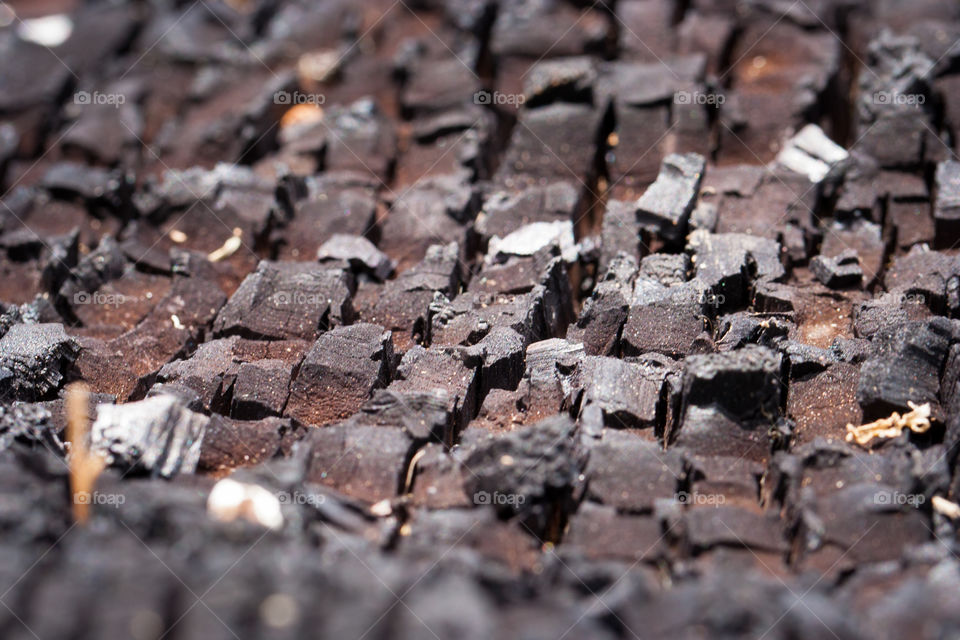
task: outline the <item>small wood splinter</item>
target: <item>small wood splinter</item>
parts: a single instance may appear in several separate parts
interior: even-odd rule
[[[67,438],[70,443],[69,463],[70,473],[70,485],[72,501],[72,509],[75,521],[84,525],[89,519],[91,499],[97,478],[106,466],[106,462],[100,455],[89,452],[88,441],[89,421],[88,416],[89,392],[86,386],[81,383],[76,383],[68,387],[66,398],[67,426]]]
[[[859,426],[847,425],[846,442],[856,441],[859,445],[865,445],[875,438],[887,439],[899,436],[905,427],[916,433],[923,433],[929,430],[931,424],[930,420],[931,408],[929,403],[918,405],[908,401],[908,406],[913,410],[902,415],[895,411],[890,417],[877,420],[873,422]]]

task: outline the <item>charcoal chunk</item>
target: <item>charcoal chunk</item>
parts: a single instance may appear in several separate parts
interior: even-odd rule
[[[685,362],[683,378],[683,404],[685,408],[715,406],[732,416],[742,419],[768,419],[778,414],[782,392],[780,378],[782,364],[780,354],[763,347],[749,345],[739,350],[725,353],[690,356]]]
[[[635,435],[624,432],[606,432],[600,443],[591,448],[585,474],[588,480],[587,496],[596,502],[614,507],[622,512],[639,513],[651,513],[657,499],[674,498],[686,475],[681,455],[674,450],[663,451],[658,444],[646,441]]]
[[[291,364],[282,360],[271,360],[267,359],[240,364],[233,390],[231,409],[231,415],[235,418],[254,420],[282,414],[288,398],[292,372]]]
[[[939,406],[940,373],[943,369],[953,337],[953,328],[950,322],[942,318],[935,318],[931,320],[911,322],[881,330],[874,339],[879,346],[879,351],[862,364],[857,393],[858,400],[864,409],[865,417],[872,419],[888,416],[892,411],[909,411],[908,401],[918,404],[931,403],[936,412]]]
[[[555,222],[567,220],[574,220],[582,205],[580,192],[575,181],[568,180],[551,182],[545,186],[534,184],[510,190],[502,189],[495,190],[485,198],[482,209],[477,219],[476,229],[483,237],[488,238],[495,236],[504,237],[524,226],[536,222]]]
[[[66,334],[62,324],[14,324],[0,340],[0,396],[9,399],[38,400],[48,395],[60,386],[67,368],[73,363],[79,352],[79,345]]]
[[[122,468],[146,471],[153,475],[168,478],[180,473],[192,473],[196,470],[200,457],[203,440],[210,418],[184,408],[176,397],[168,395],[160,395],[142,401],[119,405],[100,405],[91,432],[91,449],[106,456],[109,463]]]
[[[637,202],[637,215],[641,225],[651,225],[666,241],[679,242],[685,237],[689,217],[694,207],[705,167],[705,159],[697,154],[671,154],[664,159],[661,171],[656,180]]]
[[[446,410],[455,431],[459,432],[474,416],[478,408],[478,383],[476,371],[471,365],[469,355],[459,348],[441,348],[433,347],[426,349],[416,345],[406,353],[397,368],[395,379],[387,389],[392,392],[413,392],[428,393],[439,391],[443,393],[447,400]]]
[[[831,289],[840,289],[860,285],[863,279],[863,272],[860,266],[858,257],[855,251],[848,250],[830,259],[821,255],[814,257],[810,264],[811,270],[819,281]]]
[[[593,99],[593,85],[597,77],[594,61],[588,57],[568,57],[563,59],[541,61],[532,67],[524,80],[524,89],[525,105],[532,107],[555,101],[578,102],[592,103]]]
[[[244,466],[251,466],[281,455],[289,455],[295,442],[304,436],[304,430],[293,425],[290,420],[274,417],[269,417],[258,420],[232,420],[218,415],[212,416],[202,442],[200,455],[197,469],[214,472]]]
[[[351,279],[344,271],[307,263],[294,263],[261,261],[255,272],[246,278],[217,316],[213,328],[218,336],[237,334],[252,338],[282,339],[289,338],[314,339],[322,330],[350,322],[353,313],[351,302]]]
[[[351,425],[402,427],[412,440],[423,441],[431,439],[441,442],[449,442],[452,438],[448,395],[444,390],[436,389],[426,392],[407,392],[384,389],[378,389],[364,406],[346,422]]]
[[[381,281],[387,279],[393,271],[393,264],[389,258],[377,249],[375,245],[362,236],[352,236],[344,234],[335,234],[317,250],[317,258],[319,262],[346,262],[353,269],[357,271],[365,271]]]
[[[322,429],[313,430],[301,444],[309,453],[306,474],[308,481],[332,487],[349,496],[368,502],[374,502],[395,497],[406,469],[412,443],[407,434],[399,427],[344,425],[333,425]]]
[[[781,261],[781,247],[777,242],[759,237],[736,233],[712,234],[699,230],[689,235],[687,248],[695,253],[695,277],[707,285],[721,307],[738,307],[744,302],[751,279],[758,281],[779,281],[785,276],[785,270]]]
[[[667,288],[654,281],[644,278],[636,278],[633,297],[628,316],[622,332],[621,347],[624,355],[639,355],[650,352],[660,353],[673,357],[680,357],[696,352],[698,341],[706,328],[705,304],[714,298],[707,296],[700,282],[689,282]]]
[[[285,413],[303,423],[320,426],[346,418],[355,412],[368,400],[375,389],[385,387],[389,382],[394,358],[390,333],[377,325],[362,323],[334,329],[322,335],[310,349],[291,385],[290,397]]]
[[[448,297],[454,297],[460,283],[461,271],[459,257],[459,247],[455,242],[447,245],[433,245],[429,247],[423,260],[400,274],[397,278],[386,283],[372,309],[361,313],[363,320],[382,325],[393,332],[393,337],[398,350],[405,351],[412,343],[425,341],[429,335],[428,317],[430,304],[438,293]]]
[[[636,262],[632,257],[621,254],[614,259],[599,281],[592,295],[584,304],[576,323],[568,329],[567,340],[583,343],[585,352],[589,355],[614,355],[618,352],[620,331],[628,317],[630,302],[633,296],[633,283],[637,270]]]
[[[15,403],[8,406],[0,406],[0,451],[5,451],[16,441],[44,444],[53,451],[64,452],[65,448],[59,436],[61,429],[55,422],[50,410],[45,407],[43,403]]]
[[[469,471],[466,482],[467,494],[473,496],[475,504],[491,504],[501,515],[520,514],[533,532],[543,536],[556,510],[567,508],[586,461],[585,452],[580,449],[574,435],[576,428],[568,416],[556,416],[502,436],[491,436],[476,445],[463,463]]]
[[[935,177],[935,189],[936,197],[934,205],[934,217],[938,230],[938,234],[943,233],[955,234],[960,220],[960,162],[948,160],[937,165]]]
[[[664,408],[660,405],[667,372],[664,368],[606,357],[588,356],[582,363],[584,390],[581,405],[584,409],[593,405],[598,406],[603,413],[606,425],[614,428],[629,427],[656,427],[660,423]]]

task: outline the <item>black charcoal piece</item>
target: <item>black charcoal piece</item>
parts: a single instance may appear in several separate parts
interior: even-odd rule
[[[207,471],[219,471],[244,466],[252,466],[280,455],[289,455],[294,443],[305,435],[304,429],[294,426],[290,420],[274,417],[250,421],[233,420],[214,414],[207,428],[202,442],[198,468]]]
[[[613,259],[597,284],[592,295],[584,304],[576,323],[570,326],[566,338],[573,342],[582,342],[585,352],[589,355],[615,355],[619,348],[620,332],[628,316],[630,302],[633,296],[633,282],[637,272],[637,265],[633,257],[620,253]]]
[[[577,261],[577,250],[572,221],[556,221],[554,222],[535,222],[519,228],[503,238],[495,237],[490,240],[488,251],[490,258],[496,260],[502,260],[509,256],[531,256],[552,247],[567,263]]]
[[[64,452],[65,448],[59,434],[61,429],[55,422],[50,410],[45,407],[43,403],[15,403],[11,405],[0,405],[0,451],[5,451],[17,440],[33,443],[43,444],[48,447],[51,451]]]
[[[402,427],[413,441],[423,441],[431,439],[441,442],[448,442],[453,438],[450,432],[451,418],[449,411],[449,397],[443,389],[435,389],[428,392],[409,392],[379,389],[373,392],[373,396],[345,424],[350,425]]]
[[[369,502],[376,502],[396,496],[404,477],[413,442],[402,428],[398,427],[343,424],[312,430],[299,446],[303,447],[309,452],[306,474],[308,481],[332,487],[349,496]]]
[[[664,159],[662,167],[657,179],[636,203],[638,221],[643,225],[650,225],[666,240],[679,243],[685,236],[689,217],[694,207],[705,167],[705,159],[697,154],[671,154]]]
[[[621,348],[624,355],[641,355],[650,351],[674,357],[680,357],[696,352],[699,348],[698,343],[706,328],[706,309],[713,309],[708,304],[720,299],[704,289],[700,282],[688,282],[670,287],[665,287],[650,279],[637,277],[629,313],[622,332]]]
[[[752,281],[765,282],[781,280],[786,274],[782,263],[781,246],[777,242],[760,237],[737,233],[713,234],[698,230],[689,235],[687,248],[694,253],[695,277],[709,287],[716,303],[721,307],[738,307],[745,301],[748,285]]]
[[[463,174],[454,174],[421,180],[404,192],[394,201],[382,226],[379,248],[397,263],[397,272],[402,273],[423,259],[430,246],[442,244],[456,243],[462,253],[468,251],[469,230],[478,208],[478,195]]]
[[[496,176],[497,183],[510,186],[518,177],[520,182],[547,180],[553,181],[562,180],[588,181],[594,172],[594,159],[599,140],[603,111],[587,105],[568,103],[555,103],[542,107],[521,110],[517,126],[514,127],[510,142]]]
[[[609,357],[589,356],[583,360],[581,373],[584,387],[581,405],[584,409],[595,404],[602,410],[606,426],[613,428],[639,427],[656,427],[661,422],[664,408],[660,404],[667,373],[666,369],[641,363],[633,363]]]
[[[110,464],[126,469],[144,470],[152,475],[168,478],[181,473],[191,474],[196,470],[206,429],[210,418],[186,409],[175,396],[159,395],[148,399],[121,405],[100,405],[91,432],[91,450],[105,456]]]
[[[430,304],[438,293],[448,297],[454,296],[460,284],[461,270],[459,259],[459,247],[455,242],[447,245],[433,245],[429,247],[423,260],[399,274],[397,278],[386,283],[371,310],[362,314],[363,320],[382,325],[393,332],[393,337],[399,351],[404,351],[416,341],[424,342],[428,335],[428,312]]]
[[[169,395],[174,397],[179,401],[181,405],[195,412],[199,413],[204,411],[204,407],[202,399],[199,393],[195,390],[189,387],[175,383],[164,383],[160,382],[153,385],[146,394],[146,398],[162,395]]]
[[[924,305],[937,314],[952,310],[958,302],[955,294],[950,294],[960,276],[960,260],[955,256],[932,250],[924,246],[915,246],[905,255],[896,256],[884,274],[883,282],[888,291],[901,297],[906,302],[914,302]]]
[[[241,335],[251,338],[284,339],[289,338],[314,339],[322,330],[349,322],[353,314],[350,275],[342,270],[325,268],[317,264],[261,261],[255,272],[247,277],[219,313],[214,323],[214,330],[218,336]]]
[[[752,419],[769,420],[777,416],[781,402],[782,387],[780,377],[782,369],[781,354],[764,347],[749,345],[741,349],[725,353],[690,356],[685,362],[683,378],[683,404],[685,409],[714,406],[739,419],[748,420]]]
[[[863,272],[860,266],[858,257],[856,252],[852,250],[847,250],[834,257],[830,258],[820,255],[813,258],[810,263],[811,271],[820,282],[832,289],[839,289],[861,285],[863,278]]]
[[[45,324],[13,324],[0,340],[0,396],[6,399],[39,400],[61,386],[67,368],[73,363],[79,352],[78,344],[65,333],[63,325],[49,323]]]
[[[288,399],[292,370],[291,364],[282,360],[265,359],[240,364],[234,385],[231,409],[231,416],[238,419],[255,420],[281,414]]]
[[[774,348],[780,345],[794,326],[789,320],[776,316],[769,316],[747,312],[738,312],[733,314],[725,315],[717,320],[715,333],[716,347],[719,352],[729,352],[740,348],[748,344],[754,344]]]
[[[525,370],[524,357],[527,344],[522,336],[510,328],[498,327],[490,331],[481,341],[467,349],[467,354],[479,360],[480,395],[484,397],[489,390],[494,388],[511,390],[515,389]]]
[[[935,177],[935,191],[936,197],[934,205],[934,217],[938,227],[938,231],[949,232],[956,232],[956,227],[960,222],[960,162],[948,160],[937,165]]]
[[[442,392],[447,400],[446,408],[454,433],[459,432],[476,414],[478,407],[478,385],[476,369],[472,368],[469,355],[459,348],[441,348],[433,347],[427,349],[417,346],[410,349],[404,356],[397,369],[395,379],[388,388],[392,392],[416,392],[429,393]]]
[[[875,336],[874,341],[879,347],[878,352],[863,363],[856,397],[864,408],[866,417],[875,419],[888,416],[892,411],[910,411],[908,401],[916,404],[931,403],[935,409],[939,407],[940,374],[946,360],[951,342],[955,339],[955,328],[946,318],[935,318],[930,320],[909,322],[883,329]]]
[[[343,262],[348,263],[351,269],[368,273],[380,280],[386,280],[393,271],[394,265],[388,257],[376,248],[374,244],[362,236],[354,236],[343,234],[335,234],[320,247],[317,252],[317,258],[320,263],[331,262],[335,264]]]
[[[685,480],[686,473],[681,455],[673,450],[664,451],[657,443],[647,441],[629,432],[606,431],[599,443],[591,448],[585,474],[588,481],[587,495],[591,500],[614,507],[623,512],[650,513],[658,499],[674,498]]]
[[[616,200],[611,199],[607,202],[602,221],[601,232],[601,255],[598,267],[601,272],[610,268],[614,259],[621,253],[637,262],[642,254],[642,230],[636,216],[636,202]]]
[[[541,61],[531,68],[525,78],[523,91],[527,108],[555,101],[591,103],[593,98],[593,86],[597,77],[595,63],[592,58],[584,56]]]
[[[586,462],[586,452],[581,449],[575,436],[576,426],[568,416],[556,416],[501,436],[488,436],[477,443],[464,461],[467,470],[466,487],[468,495],[474,496],[474,504],[491,505],[502,515],[520,514],[533,533],[544,536],[552,518],[556,517],[558,510],[568,509],[574,491],[581,483],[580,476]]]
[[[639,275],[656,281],[665,286],[679,284],[687,280],[690,269],[690,259],[686,254],[654,254],[644,257],[641,261]]]
[[[390,332],[377,325],[361,323],[331,330],[320,337],[306,355],[292,384],[285,414],[306,424],[320,426],[345,419],[355,412],[368,400],[375,389],[384,387],[389,383],[394,357]]]
[[[535,222],[551,222],[569,220],[574,220],[581,207],[581,191],[577,182],[572,180],[550,182],[546,186],[535,184],[517,189],[496,189],[485,198],[480,214],[477,218],[477,230],[485,239],[494,236],[504,237],[523,226]]]

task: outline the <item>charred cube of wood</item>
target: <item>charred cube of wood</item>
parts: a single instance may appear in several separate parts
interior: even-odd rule
[[[414,443],[401,427],[352,425],[340,424],[311,431],[300,445],[308,452],[306,474],[308,481],[332,487],[349,496],[372,503],[395,497],[405,474]]]
[[[782,371],[782,358],[780,354],[764,347],[749,345],[741,349],[725,353],[690,356],[685,362],[683,381],[683,404],[684,408],[716,406],[731,416],[743,420],[771,420],[779,414],[783,390],[780,378]]]
[[[394,267],[392,261],[365,237],[345,234],[335,234],[317,250],[317,259],[321,264],[328,263],[335,265],[345,264],[353,271],[370,275],[379,280],[385,280],[392,274]]]
[[[873,339],[879,346],[879,352],[862,364],[857,396],[867,418],[879,418],[888,416],[892,411],[909,411],[908,401],[917,404],[932,403],[935,413],[939,410],[940,375],[947,357],[950,345],[955,339],[954,327],[944,318],[934,318],[927,321],[914,321],[883,329]]]
[[[254,273],[248,276],[219,313],[214,324],[214,330],[218,336],[239,335],[252,338],[283,339],[287,338],[314,339],[322,330],[350,322],[353,313],[351,302],[353,281],[349,274],[339,269],[328,269],[316,264],[261,261]]]
[[[863,279],[863,272],[859,263],[859,258],[856,252],[852,250],[847,250],[832,258],[821,255],[814,257],[810,264],[811,270],[819,281],[831,289],[840,289],[848,287],[859,286]]]
[[[239,419],[252,420],[281,415],[289,397],[292,372],[291,364],[282,360],[272,360],[268,359],[240,364],[234,385],[231,409],[231,416]]]
[[[652,513],[656,500],[674,498],[686,477],[685,465],[679,452],[674,450],[663,451],[659,445],[627,432],[606,431],[600,442],[590,449],[590,456],[584,473],[588,481],[587,498],[626,513]]]
[[[615,355],[619,350],[619,338],[621,330],[628,317],[630,302],[633,296],[633,282],[637,272],[637,265],[633,258],[624,254],[619,254],[614,258],[596,286],[592,295],[584,304],[576,323],[570,326],[567,333],[567,339],[573,342],[582,342],[587,355]]]
[[[91,449],[104,455],[110,464],[123,468],[144,470],[155,476],[168,478],[180,473],[194,473],[200,459],[202,444],[210,418],[186,409],[174,396],[163,394],[142,401],[119,405],[101,405],[91,431]]]
[[[468,470],[466,484],[467,492],[478,506],[491,506],[503,516],[519,515],[533,534],[542,538],[548,535],[557,518],[571,507],[570,500],[581,482],[580,477],[586,461],[586,454],[575,439],[576,426],[568,416],[557,416],[502,436],[488,436],[475,445],[463,463]]]
[[[689,282],[667,288],[654,281],[644,278],[637,278],[629,313],[621,336],[621,349],[625,355],[640,355],[650,352],[661,353],[672,357],[685,356],[695,351],[697,344],[706,328],[706,309],[712,298],[698,282]]]
[[[579,183],[571,179],[552,182],[544,186],[535,184],[523,187],[516,190],[495,190],[485,198],[482,209],[477,219],[477,230],[480,235],[488,239],[494,236],[505,237],[523,226],[536,222],[574,221],[583,205]]]
[[[671,154],[665,158],[656,181],[650,186],[637,202],[637,216],[642,226],[650,226],[664,239],[671,242],[678,242],[685,237],[689,217],[694,207],[705,167],[705,159],[697,154]]]
[[[468,354],[461,348],[441,348],[433,347],[426,349],[416,345],[405,354],[397,369],[395,379],[387,389],[392,392],[419,392],[430,393],[438,390],[444,393],[447,399],[446,409],[455,432],[462,430],[478,411],[478,383],[476,370],[470,366]]]
[[[588,356],[582,361],[582,374],[584,389],[581,405],[583,409],[595,405],[601,409],[607,426],[614,428],[632,427],[639,428],[658,427],[662,422],[664,408],[660,405],[667,372],[664,368],[641,363],[634,363],[608,357]]]
[[[60,387],[67,369],[75,360],[79,352],[79,345],[66,334],[62,324],[21,324],[13,324],[0,340],[0,395],[6,399],[39,400]]]
[[[323,334],[310,349],[291,384],[290,397],[284,413],[306,424],[321,426],[344,419],[356,412],[369,398],[374,389],[385,387],[389,383],[394,357],[390,333],[377,325],[361,323],[335,329]]]

